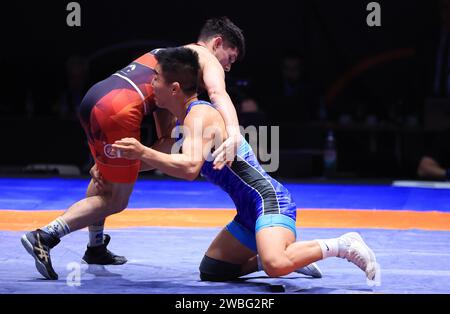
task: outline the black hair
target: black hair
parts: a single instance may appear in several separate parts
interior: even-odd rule
[[[246,51],[245,44],[245,39],[242,30],[233,23],[229,18],[224,16],[224,17],[208,19],[202,28],[198,39],[202,41],[206,41],[211,38],[218,35],[222,36],[225,42],[227,42],[233,48],[238,48],[238,59],[242,60],[245,55]]]
[[[169,83],[178,82],[183,92],[190,96],[191,95],[197,92],[198,87],[199,73],[200,66],[199,65],[198,56],[196,52],[188,48],[180,47],[175,48],[169,48],[160,50],[155,56],[161,68],[164,79]]]

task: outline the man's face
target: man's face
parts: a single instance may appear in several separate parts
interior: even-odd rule
[[[233,63],[236,62],[239,53],[237,48],[233,48],[222,41],[219,45],[218,45],[213,53],[223,67],[224,71],[229,72]]]
[[[158,107],[164,108],[170,100],[172,95],[172,84],[166,82],[163,75],[162,74],[162,70],[159,64],[157,64],[155,68],[156,73],[152,80],[152,85],[154,93],[155,98],[155,102]]]

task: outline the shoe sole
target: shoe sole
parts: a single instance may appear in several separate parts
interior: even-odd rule
[[[322,272],[316,263],[312,263],[311,266],[314,269],[312,273],[312,277],[315,278],[322,278]]]
[[[29,254],[34,258],[35,262],[35,266],[39,273],[47,279],[52,280],[56,280],[59,278],[52,278],[49,274],[45,266],[42,262],[41,263],[34,252],[33,247],[33,246],[24,234],[21,238],[21,242],[24,247]]]
[[[110,266],[115,266],[122,265],[128,262],[128,260],[124,259],[126,260],[120,263],[117,263],[103,264],[88,263],[83,257],[81,260],[81,261],[86,264],[89,265],[93,265]]]
[[[374,253],[372,249],[367,245],[359,233],[355,232],[351,232],[346,235],[349,237],[358,240],[366,249],[369,253],[370,257],[370,261],[367,266],[367,270],[366,274],[367,278],[367,284],[370,286],[380,286],[381,284],[381,273],[379,264],[376,262],[376,258]]]
[[[300,270],[298,272],[304,275],[309,276],[315,278],[322,278],[322,273],[320,269],[315,262],[311,264],[304,267]],[[304,270],[306,271],[301,271]]]

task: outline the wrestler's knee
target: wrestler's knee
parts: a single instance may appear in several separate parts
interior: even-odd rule
[[[200,277],[202,281],[226,281],[233,280],[241,276],[241,265],[231,263],[211,258],[205,255],[202,260],[199,267],[200,273]]]

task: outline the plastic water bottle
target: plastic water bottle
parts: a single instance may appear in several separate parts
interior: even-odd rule
[[[327,135],[324,152],[324,173],[325,177],[331,177],[335,174],[336,170],[337,156],[335,138],[332,130],[329,130]]]

